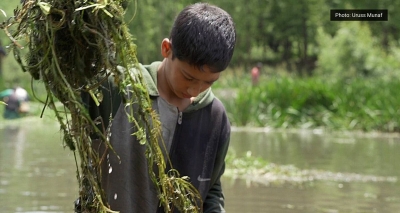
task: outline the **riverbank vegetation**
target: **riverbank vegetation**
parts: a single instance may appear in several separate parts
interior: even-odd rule
[[[287,76],[263,76],[257,86],[251,86],[249,77],[244,76],[240,78],[236,78],[218,83],[216,92],[224,103],[233,126],[248,126],[282,128],[326,128],[336,130],[351,130],[396,132],[400,131],[400,120],[399,116],[400,94],[400,80],[396,78],[391,79],[379,78],[335,78],[313,77],[304,78]]]
[[[343,183],[356,182],[383,182],[396,183],[399,179],[395,176],[379,176],[375,175],[346,172],[335,172],[317,169],[301,169],[293,165],[279,165],[266,161],[263,159],[252,155],[251,151],[247,151],[245,156],[239,156],[234,152],[231,149],[227,156],[226,161],[227,166],[224,175],[233,179],[241,179],[245,180],[247,185],[259,184],[269,186],[275,186],[290,185],[298,187],[312,187],[316,181],[327,181]]]

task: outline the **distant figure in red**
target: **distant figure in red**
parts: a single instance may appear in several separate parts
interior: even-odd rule
[[[252,85],[254,86],[258,84],[260,74],[260,70],[262,65],[261,63],[257,63],[257,65],[252,68],[251,73],[252,81]]]

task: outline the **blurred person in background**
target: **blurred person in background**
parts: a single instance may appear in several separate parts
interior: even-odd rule
[[[252,68],[251,71],[252,84],[253,86],[257,85],[259,81],[260,72],[261,66],[262,68],[262,63],[257,63],[257,65]]]
[[[2,99],[2,101],[6,103],[5,108],[3,115],[4,119],[15,119],[25,115],[29,112],[29,99],[27,91],[21,87],[17,86],[11,89],[7,89],[1,92],[0,93],[0,99]]]

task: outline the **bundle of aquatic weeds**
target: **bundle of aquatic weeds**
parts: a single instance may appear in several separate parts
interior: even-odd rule
[[[104,156],[100,156],[92,148],[92,140],[91,135],[98,135],[102,141],[106,144],[108,149],[112,150],[109,140],[112,118],[107,122],[100,119],[92,120],[81,99],[81,93],[89,93],[97,106],[102,102],[101,84],[112,76],[121,94],[127,108],[134,104],[139,106],[139,112],[127,110],[127,116],[137,129],[133,137],[137,137],[146,148],[146,157],[148,161],[149,174],[157,189],[160,201],[166,212],[172,212],[175,207],[182,212],[200,212],[202,204],[198,191],[188,182],[187,177],[180,177],[179,172],[173,169],[166,171],[166,162],[159,144],[162,139],[160,122],[157,114],[151,107],[151,102],[141,72],[130,72],[137,67],[136,48],[125,21],[123,4],[127,4],[126,0],[24,0],[19,8],[14,9],[14,16],[3,22],[0,26],[11,40],[10,48],[23,71],[29,73],[33,80],[39,80],[43,82],[47,92],[47,98],[43,109],[48,108],[53,110],[58,121],[63,135],[63,141],[74,153],[78,153],[79,160],[75,157],[79,187],[79,212],[114,212],[109,207],[106,196],[101,185],[101,166]],[[62,102],[63,110],[56,107],[56,102]],[[127,69],[117,69],[118,65]],[[159,171],[154,171],[154,166]]]

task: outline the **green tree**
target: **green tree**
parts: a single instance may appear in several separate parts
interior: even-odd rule
[[[386,62],[390,65],[396,67],[393,57],[399,47],[400,26],[396,23],[400,23],[400,13],[396,13],[400,5],[400,0],[384,0],[380,1],[370,0],[361,1],[355,0],[283,0],[210,0],[209,3],[217,5],[230,13],[236,24],[237,34],[237,44],[230,67],[244,67],[246,71],[257,62],[273,67],[282,67],[290,72],[302,75],[313,75],[317,64],[321,64],[320,50],[328,47],[335,48],[329,44],[323,43],[317,40],[318,29],[333,38],[338,36],[340,30],[345,27],[341,22],[330,21],[330,9],[389,9],[389,21],[377,22],[362,22],[369,27],[372,39],[377,41],[383,49],[388,57]],[[177,14],[184,6],[197,2],[196,0],[185,0],[162,2],[151,0],[130,1],[125,15],[126,21],[130,20],[129,25],[131,33],[136,40],[139,61],[145,64],[157,60],[162,60],[160,53],[160,44],[162,39],[169,36],[169,32],[174,19]],[[0,2],[0,8],[4,10],[8,16],[12,15],[14,9],[20,1],[5,0]],[[0,38],[5,46],[10,41],[4,33],[0,33]],[[4,62],[4,73],[14,69],[7,69],[9,57]]]

